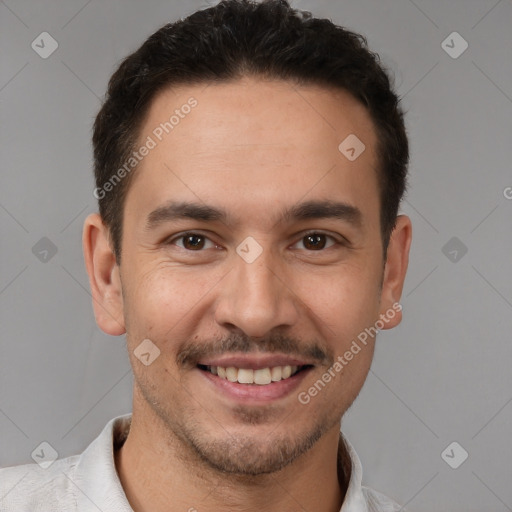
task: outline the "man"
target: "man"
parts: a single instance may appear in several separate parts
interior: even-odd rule
[[[44,470],[34,465],[3,469],[0,475],[3,510],[86,510],[151,512],[276,511],[355,512],[400,510],[395,501],[361,485],[361,466],[355,451],[340,432],[341,418],[359,393],[370,368],[377,331],[394,327],[401,321],[400,301],[411,240],[410,218],[396,214],[406,186],[408,147],[401,109],[387,77],[361,36],[293,9],[283,0],[258,3],[228,0],[158,30],[120,65],[110,81],[105,102],[95,121],[93,140],[99,214],[90,215],[84,225],[83,244],[97,324],[109,335],[125,335],[134,375],[133,414],[114,418],[83,454],[63,459]]]

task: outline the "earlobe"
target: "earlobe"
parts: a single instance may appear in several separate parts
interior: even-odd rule
[[[409,260],[409,253],[412,240],[412,225],[409,217],[402,215],[398,215],[396,222],[395,227],[392,233],[388,247],[387,256],[382,287],[380,315],[386,317],[386,320],[384,329],[390,329],[396,326],[401,322],[402,316],[402,308],[399,302],[401,297]]]
[[[119,269],[116,260],[109,243],[109,233],[99,214],[95,213],[87,217],[84,224],[82,241],[83,245],[84,258],[89,280],[93,302],[93,307],[97,324],[105,333],[116,336],[126,333],[124,319],[123,302]]]

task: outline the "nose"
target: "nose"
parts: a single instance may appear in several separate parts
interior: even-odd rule
[[[218,325],[232,330],[237,328],[243,331],[247,336],[259,338],[264,336],[273,329],[293,326],[299,318],[298,299],[291,288],[282,265],[278,264],[267,247],[254,262],[249,263],[237,254],[233,255],[234,262],[232,270],[224,279],[220,294],[216,302],[215,319]]]

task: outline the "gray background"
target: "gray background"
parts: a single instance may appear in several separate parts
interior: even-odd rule
[[[395,330],[381,332],[373,366],[358,400],[344,418],[344,430],[363,460],[364,483],[397,499],[413,512],[512,511],[512,376],[511,367],[512,297],[512,199],[511,144],[512,107],[511,38],[512,5],[510,0],[451,1],[425,0],[348,1],[298,0],[292,4],[364,34],[396,78],[396,86],[405,106],[411,143],[410,190],[401,210],[413,220],[414,235],[410,265],[403,296],[404,320]],[[0,467],[31,462],[31,453],[43,440],[50,443],[62,457],[81,452],[99,433],[109,419],[131,411],[132,376],[124,339],[105,336],[95,324],[81,249],[81,229],[85,216],[96,209],[91,168],[91,125],[115,65],[161,25],[207,5],[204,1],[46,1],[0,0],[0,43],[1,157],[0,216],[2,261],[0,279],[1,335],[0,382]],[[43,60],[30,46],[42,31],[48,31],[60,46],[51,56]],[[469,453],[468,459],[454,470],[440,457],[444,449],[455,440]],[[452,58],[440,44],[456,30],[470,45],[458,58]],[[56,255],[41,253],[48,243],[42,237],[50,239],[57,249]],[[461,49],[459,40],[447,38],[453,52]],[[458,448],[449,455],[456,461],[462,450]]]

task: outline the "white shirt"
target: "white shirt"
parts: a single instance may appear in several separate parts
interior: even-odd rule
[[[44,469],[38,464],[27,464],[0,469],[0,512],[133,512],[126,497],[115,467],[114,450],[122,446],[129,432],[131,417],[131,413],[111,419],[101,433],[87,448],[82,454],[56,460]],[[380,493],[362,485],[362,470],[360,460],[353,447],[344,436],[340,433],[351,459],[352,469],[347,492],[340,512],[397,512],[403,510],[398,504]]]

